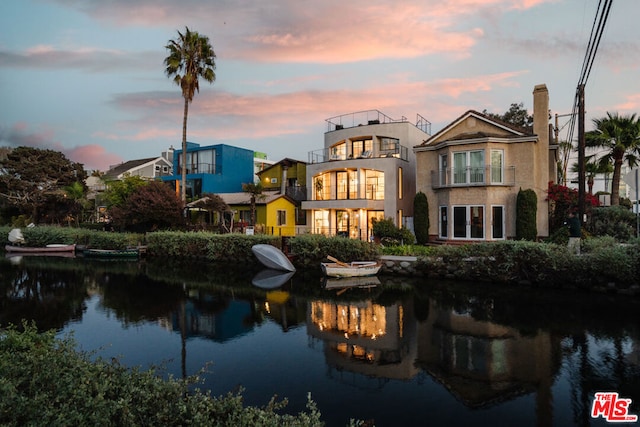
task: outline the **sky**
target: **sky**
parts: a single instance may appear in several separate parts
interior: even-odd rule
[[[598,0],[183,0],[1,0],[0,5],[0,147],[28,146],[62,151],[71,161],[83,163],[86,169],[104,171],[124,161],[158,156],[169,147],[181,148],[183,104],[180,88],[165,75],[163,61],[168,54],[165,45],[187,27],[209,38],[216,55],[216,81],[212,84],[202,81],[189,110],[187,140],[203,145],[226,144],[266,153],[274,162],[286,157],[308,162],[308,152],[323,148],[328,118],[353,112],[376,109],[396,120],[404,117],[415,124],[418,113],[431,122],[432,135],[469,110],[502,114],[514,103],[521,103],[531,114],[533,86],[544,83],[549,88],[551,115],[571,113],[593,23],[598,14]],[[613,3],[585,90],[586,130],[593,129],[592,120],[613,112],[640,115],[640,0],[617,0]],[[568,117],[559,118],[560,137],[568,135]]]

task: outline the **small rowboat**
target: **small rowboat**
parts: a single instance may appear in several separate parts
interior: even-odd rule
[[[321,268],[324,275],[330,277],[335,277],[339,278],[346,277],[359,277],[372,276],[377,274],[381,268],[381,264],[375,261],[356,261],[349,263],[342,262],[330,256],[326,258],[335,262],[329,263],[321,263]]]
[[[11,253],[30,253],[34,254],[41,253],[56,253],[71,252],[75,252],[76,248],[76,244],[51,244],[44,247],[27,247],[10,245],[6,245],[5,248],[6,252]]]

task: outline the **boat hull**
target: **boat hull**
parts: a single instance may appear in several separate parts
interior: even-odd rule
[[[321,263],[321,268],[324,275],[330,277],[342,278],[345,277],[359,277],[374,276],[379,272],[381,265],[375,262],[353,262],[346,265],[335,263]]]
[[[272,269],[283,271],[295,272],[296,270],[292,263],[284,253],[274,246],[266,244],[257,244],[252,246],[252,251],[258,260],[266,267]]]
[[[6,252],[11,253],[34,253],[32,254],[41,253],[60,253],[75,252],[76,248],[75,244],[68,245],[60,244],[56,244],[52,245],[48,245],[44,247],[24,247],[20,246],[6,245],[5,248]]]

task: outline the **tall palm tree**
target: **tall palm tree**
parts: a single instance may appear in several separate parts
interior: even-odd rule
[[[263,194],[264,188],[261,182],[256,183],[246,183],[242,184],[243,191],[250,194],[250,222],[253,227],[256,219],[256,201],[265,199],[266,196]]]
[[[178,31],[178,38],[170,40],[165,47],[169,52],[169,56],[165,57],[164,63],[166,67],[165,72],[168,77],[173,78],[174,83],[181,87],[184,103],[181,172],[181,196],[183,203],[186,202],[187,130],[188,106],[192,101],[196,91],[199,91],[199,77],[212,84],[215,80],[215,53],[207,37],[185,27],[184,34]]]
[[[586,147],[596,148],[604,150],[598,161],[603,164],[609,163],[613,163],[613,169],[611,199],[611,205],[619,205],[619,189],[622,165],[626,163],[632,168],[638,164],[640,152],[640,120],[636,118],[635,114],[625,116],[621,116],[616,113],[607,113],[606,117],[592,120],[595,126],[595,130],[585,133]]]

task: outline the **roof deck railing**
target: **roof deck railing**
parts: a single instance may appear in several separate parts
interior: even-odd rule
[[[408,120],[404,115],[399,119],[394,119],[381,112],[378,110],[365,110],[363,111],[354,112],[332,117],[325,120],[327,123],[327,132],[360,126],[390,123],[408,122]],[[416,126],[424,132],[430,135],[431,127],[431,123],[422,116],[417,113]]]

